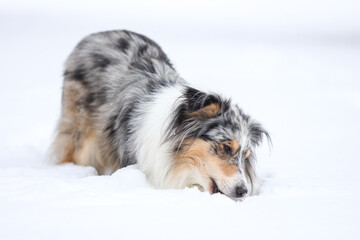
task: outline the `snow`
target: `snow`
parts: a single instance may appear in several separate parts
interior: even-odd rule
[[[233,1],[136,1],[126,4],[108,0],[100,3],[96,1],[79,2],[69,1],[5,1],[0,2],[0,71],[1,75],[0,102],[0,239],[235,239],[359,239],[360,195],[360,160],[358,156],[360,129],[360,42],[359,33],[360,25],[359,4],[355,1],[278,1],[270,2],[261,0],[237,2]],[[201,89],[213,90],[230,97],[263,124],[272,136],[273,148],[269,149],[265,143],[259,150],[257,167],[260,177],[258,194],[237,203],[222,195],[203,193],[195,189],[173,190],[157,190],[148,184],[143,174],[134,165],[121,169],[110,176],[98,176],[93,168],[70,165],[57,166],[47,160],[47,151],[60,110],[62,64],[76,43],[87,34],[99,31],[124,28],[150,36],[161,45],[183,77]]]

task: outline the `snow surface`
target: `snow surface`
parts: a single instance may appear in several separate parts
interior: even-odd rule
[[[17,1],[3,0],[0,4],[0,110],[0,239],[227,239],[360,239],[360,160],[358,155],[360,130],[360,25],[359,4],[355,1],[267,1],[263,0],[245,1],[133,1],[126,3],[115,1],[96,1],[76,2],[68,0],[58,1]],[[149,36],[161,45],[183,77],[201,89],[212,90],[229,96],[268,129],[273,139],[272,151],[265,145],[259,149],[257,169],[261,178],[260,193],[237,203],[222,195],[203,193],[195,189],[175,190],[158,190],[147,184],[144,176],[134,165],[121,169],[110,176],[98,176],[93,168],[70,165],[57,166],[47,162],[46,154],[60,110],[62,64],[76,43],[87,34],[110,29],[129,29]]]

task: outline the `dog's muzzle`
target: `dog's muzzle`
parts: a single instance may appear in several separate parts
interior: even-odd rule
[[[232,189],[228,189],[231,190],[227,192],[225,191],[221,191],[221,190],[214,179],[211,178],[212,184],[212,191],[210,191],[214,194],[215,193],[220,193],[226,195],[231,198],[235,200],[239,200],[243,198],[247,195],[248,191],[244,183],[240,183],[235,185]]]
[[[234,192],[235,198],[241,198],[247,195],[248,191],[244,184],[239,184],[241,185],[237,185],[235,188]]]

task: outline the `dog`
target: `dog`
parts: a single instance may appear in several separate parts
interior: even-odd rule
[[[258,123],[245,113],[235,104],[218,94],[201,91],[190,86],[176,71],[167,56],[156,42],[142,35],[124,30],[116,30],[97,33],[87,36],[76,46],[65,63],[61,115],[52,147],[52,151],[58,163],[71,163],[87,166],[92,166],[101,174],[110,174],[123,167],[134,164],[145,174],[147,181],[157,188],[177,188],[196,187],[203,191],[214,193],[220,193],[239,201],[252,193],[255,174],[254,165],[256,148],[261,144],[264,136],[270,139],[268,132]]]

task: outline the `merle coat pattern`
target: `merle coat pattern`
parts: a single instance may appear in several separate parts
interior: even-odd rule
[[[257,123],[229,100],[213,93],[206,93],[193,88],[178,75],[170,61],[159,45],[145,36],[128,31],[108,31],[90,35],[82,40],[75,48],[65,63],[62,103],[62,111],[52,149],[55,157],[59,163],[71,162],[81,165],[89,165],[95,167],[99,174],[110,174],[122,167],[137,163],[148,179],[157,188],[180,188],[196,186],[201,190],[223,193],[233,198],[240,198],[245,196],[255,176],[253,165],[255,158],[255,149],[261,142],[264,134],[268,137],[267,132]]]

